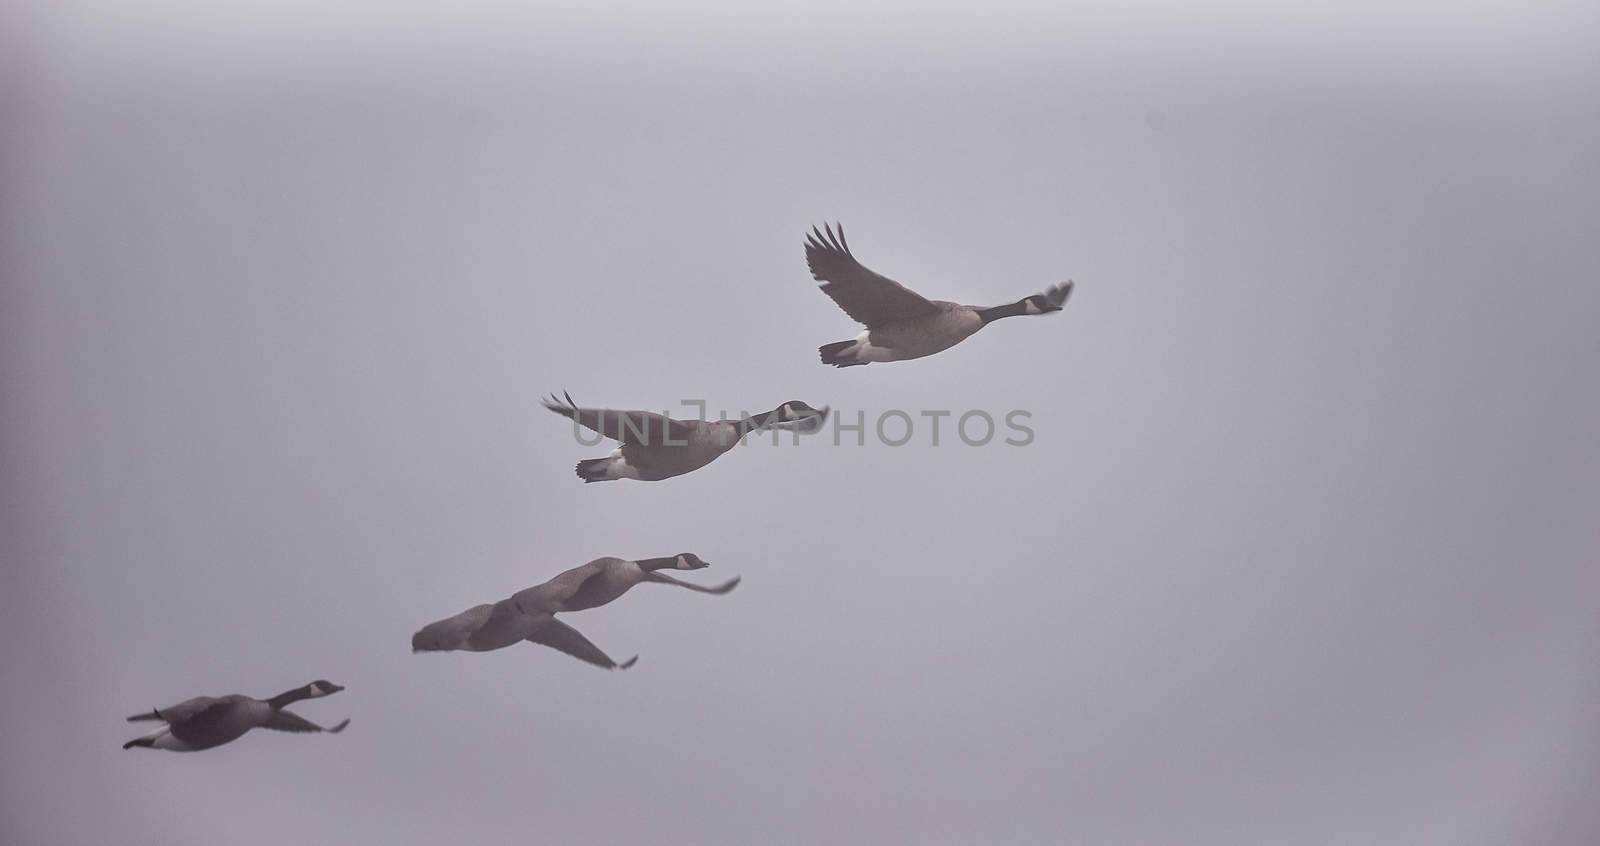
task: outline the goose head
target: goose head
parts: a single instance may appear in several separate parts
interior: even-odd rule
[[[1013,303],[989,308],[973,308],[984,325],[999,319],[1016,316],[1049,314],[1062,311],[1064,303],[1071,294],[1073,284],[1070,280],[1062,284],[1053,285],[1044,292],[1028,296]]]
[[[315,698],[330,695],[346,689],[342,686],[338,685],[326,680],[316,680],[309,684],[305,688],[306,698]]]
[[[1051,303],[1045,294],[1036,294],[1023,299],[1024,309],[1024,314],[1031,315],[1037,315],[1061,311],[1063,307]]]
[[[818,410],[799,400],[791,400],[780,405],[777,410],[780,422],[800,420],[820,415],[824,412]]]
[[[821,428],[829,412],[828,408],[817,409],[800,400],[790,400],[780,405],[766,417],[765,428],[775,428],[794,431],[805,434],[813,433]]]
[[[323,679],[319,679],[304,686],[283,692],[264,701],[276,711],[298,701],[330,695],[345,689],[341,686]]]
[[[1057,312],[1063,310],[1064,304],[1071,295],[1074,285],[1073,281],[1069,280],[1064,283],[1050,286],[1045,292],[1028,297],[1025,301],[1029,304],[1029,313],[1038,314]]]
[[[682,570],[694,570],[703,569],[710,566],[709,563],[701,559],[694,553],[687,552],[678,554],[674,558],[674,568]]]

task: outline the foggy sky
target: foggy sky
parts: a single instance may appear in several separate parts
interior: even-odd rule
[[[991,842],[1545,844],[1587,843],[1600,823],[1600,621],[1600,450],[1596,17],[1582,5],[1494,13],[1444,4],[1359,4],[1306,13],[1233,3],[1205,13],[1176,4],[913,8],[782,4],[753,9],[485,5],[463,12],[289,3],[230,10],[180,3],[13,11],[6,103],[0,344],[5,731],[0,734],[0,841],[31,844]],[[756,411],[793,398],[853,414],[1028,410],[1030,446],[909,443],[745,445],[701,471],[662,483],[580,484],[572,464],[599,455],[537,401],[553,389],[598,406]],[[843,221],[858,259],[930,297],[990,305],[1077,280],[1063,314],[1002,322],[935,358],[839,371],[819,365],[815,347],[860,331],[809,279],[801,235],[822,220]],[[411,655],[415,628],[605,554],[638,558],[686,551],[713,563],[698,581],[745,580],[724,598],[644,585],[611,605],[563,618],[634,669],[609,674],[533,644],[485,654]],[[203,694],[273,694],[318,677],[349,690],[295,707],[308,720],[353,722],[339,737],[257,733],[200,755],[121,752],[128,714]]]

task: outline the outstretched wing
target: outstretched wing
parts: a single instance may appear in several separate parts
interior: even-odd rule
[[[491,651],[515,645],[537,629],[549,615],[536,609],[522,610],[509,598],[495,603],[488,618],[482,626],[471,634],[466,643],[466,648],[471,651]]]
[[[199,748],[203,748],[226,742],[238,736],[237,719],[237,709],[244,703],[252,701],[250,697],[238,694],[213,699],[203,707],[187,710],[181,717],[166,709],[161,712],[168,718],[169,729],[176,738]]]
[[[644,411],[578,408],[569,395],[564,395],[565,403],[553,396],[543,402],[547,409],[573,420],[581,425],[606,437],[630,445],[669,445],[686,441],[692,430],[693,422],[677,421],[660,414]]]
[[[832,226],[826,228],[826,235],[815,228],[807,234],[806,257],[812,275],[822,283],[821,288],[852,318],[870,328],[876,328],[884,324],[915,319],[936,313],[938,309],[933,303],[895,281],[874,272],[858,262],[848,248],[841,224],[836,236]]]
[[[699,592],[717,595],[725,594],[733,590],[741,582],[741,577],[736,577],[716,586],[709,587],[679,580],[658,571],[654,571],[645,574],[645,580],[655,582],[675,585]]]
[[[528,641],[545,645],[586,662],[605,669],[628,669],[637,659],[637,655],[620,664],[614,661],[598,647],[573,628],[555,619],[551,619],[534,634],[526,638]]]
[[[269,729],[290,732],[316,732],[339,733],[350,723],[348,718],[330,728],[325,728],[286,710],[277,710],[262,727]]]
[[[582,596],[588,582],[601,576],[606,559],[598,559],[563,572],[544,583],[513,594],[511,599],[516,606],[526,611],[540,610],[550,612],[579,609],[594,606],[580,602],[574,605],[573,600]],[[589,587],[590,595],[602,585],[598,582]]]
[[[165,708],[161,708],[127,717],[127,721],[164,721],[170,723],[179,722],[225,700],[213,697],[196,697]]]

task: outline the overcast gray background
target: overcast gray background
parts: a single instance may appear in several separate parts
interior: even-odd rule
[[[4,483],[0,841],[22,844],[993,842],[1551,844],[1593,843],[1600,786],[1600,395],[1599,66],[1593,6],[1548,3],[1539,11],[1366,3],[1295,12],[1252,4],[861,8],[795,2],[746,11],[693,7],[488,4],[463,11],[292,2],[219,10],[207,4],[13,6],[3,37],[5,278],[0,305]],[[931,444],[751,446],[668,483],[580,485],[572,464],[593,455],[537,399],[554,388],[596,405],[766,409],[792,397],[845,410],[1032,410],[1030,447]],[[859,331],[808,278],[802,229],[841,219],[861,260],[933,297],[1001,304],[1071,277],[1079,289],[1061,316],[1005,322],[933,359],[839,371],[819,365],[815,347]],[[488,654],[410,655],[413,629],[599,556],[682,552],[715,562],[698,580],[746,579],[726,598],[651,587],[569,621],[634,670],[607,674],[535,645]],[[297,709],[315,721],[354,720],[338,738],[256,733],[204,755],[122,752],[127,714],[207,692],[269,695],[321,676],[350,688]]]

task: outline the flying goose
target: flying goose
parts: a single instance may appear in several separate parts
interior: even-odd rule
[[[818,410],[798,400],[786,402],[769,412],[728,421],[676,420],[653,412],[579,408],[567,394],[565,405],[552,396],[544,402],[545,407],[621,444],[609,457],[579,461],[575,472],[585,483],[621,479],[656,481],[682,475],[705,466],[741,442],[752,431],[779,428],[811,434],[821,428],[829,409]]]
[[[691,552],[674,556],[633,561],[608,556],[566,571],[540,585],[522,591],[496,603],[479,605],[452,617],[429,624],[414,634],[412,641],[413,652],[436,651],[492,651],[526,641],[542,644],[605,669],[627,669],[637,661],[637,655],[619,664],[572,627],[556,619],[554,614],[597,607],[615,600],[634,585],[644,581],[671,584],[701,592],[720,595],[731,591],[740,581],[737,577],[713,588],[680,581],[657,571],[664,569],[702,569],[710,565]]]
[[[693,553],[681,553],[675,556],[630,560],[613,557],[604,557],[565,571],[543,584],[514,594],[511,599],[522,611],[547,610],[551,612],[568,612],[598,607],[610,603],[641,582],[654,582],[674,585],[700,592],[719,595],[728,593],[740,583],[740,578],[736,577],[714,587],[707,587],[675,579],[659,571],[666,569],[694,570],[711,566]]]
[[[478,605],[454,616],[428,624],[414,634],[412,640],[412,652],[449,651],[487,652],[501,649],[525,641],[542,644],[604,669],[626,669],[636,663],[637,655],[619,664],[575,629],[556,619],[552,612],[523,613],[509,598],[495,603]]]
[[[138,747],[180,751],[197,751],[222,745],[233,741],[255,727],[292,732],[340,732],[350,723],[347,718],[331,728],[324,728],[285,709],[287,705],[300,700],[321,697],[342,691],[343,687],[324,680],[317,680],[305,686],[293,689],[264,700],[237,694],[218,697],[196,697],[166,708],[161,708],[128,717],[128,721],[163,721],[167,726],[151,734],[128,741],[122,749]]]
[[[842,367],[919,358],[943,351],[966,339],[994,320],[1012,316],[1048,314],[1060,311],[1074,288],[1071,280],[1007,305],[984,308],[943,301],[930,301],[893,280],[873,272],[855,259],[845,240],[842,225],[824,227],[827,234],[813,227],[804,246],[810,271],[821,287],[848,315],[868,328],[855,339],[822,345],[819,349],[822,363]]]

